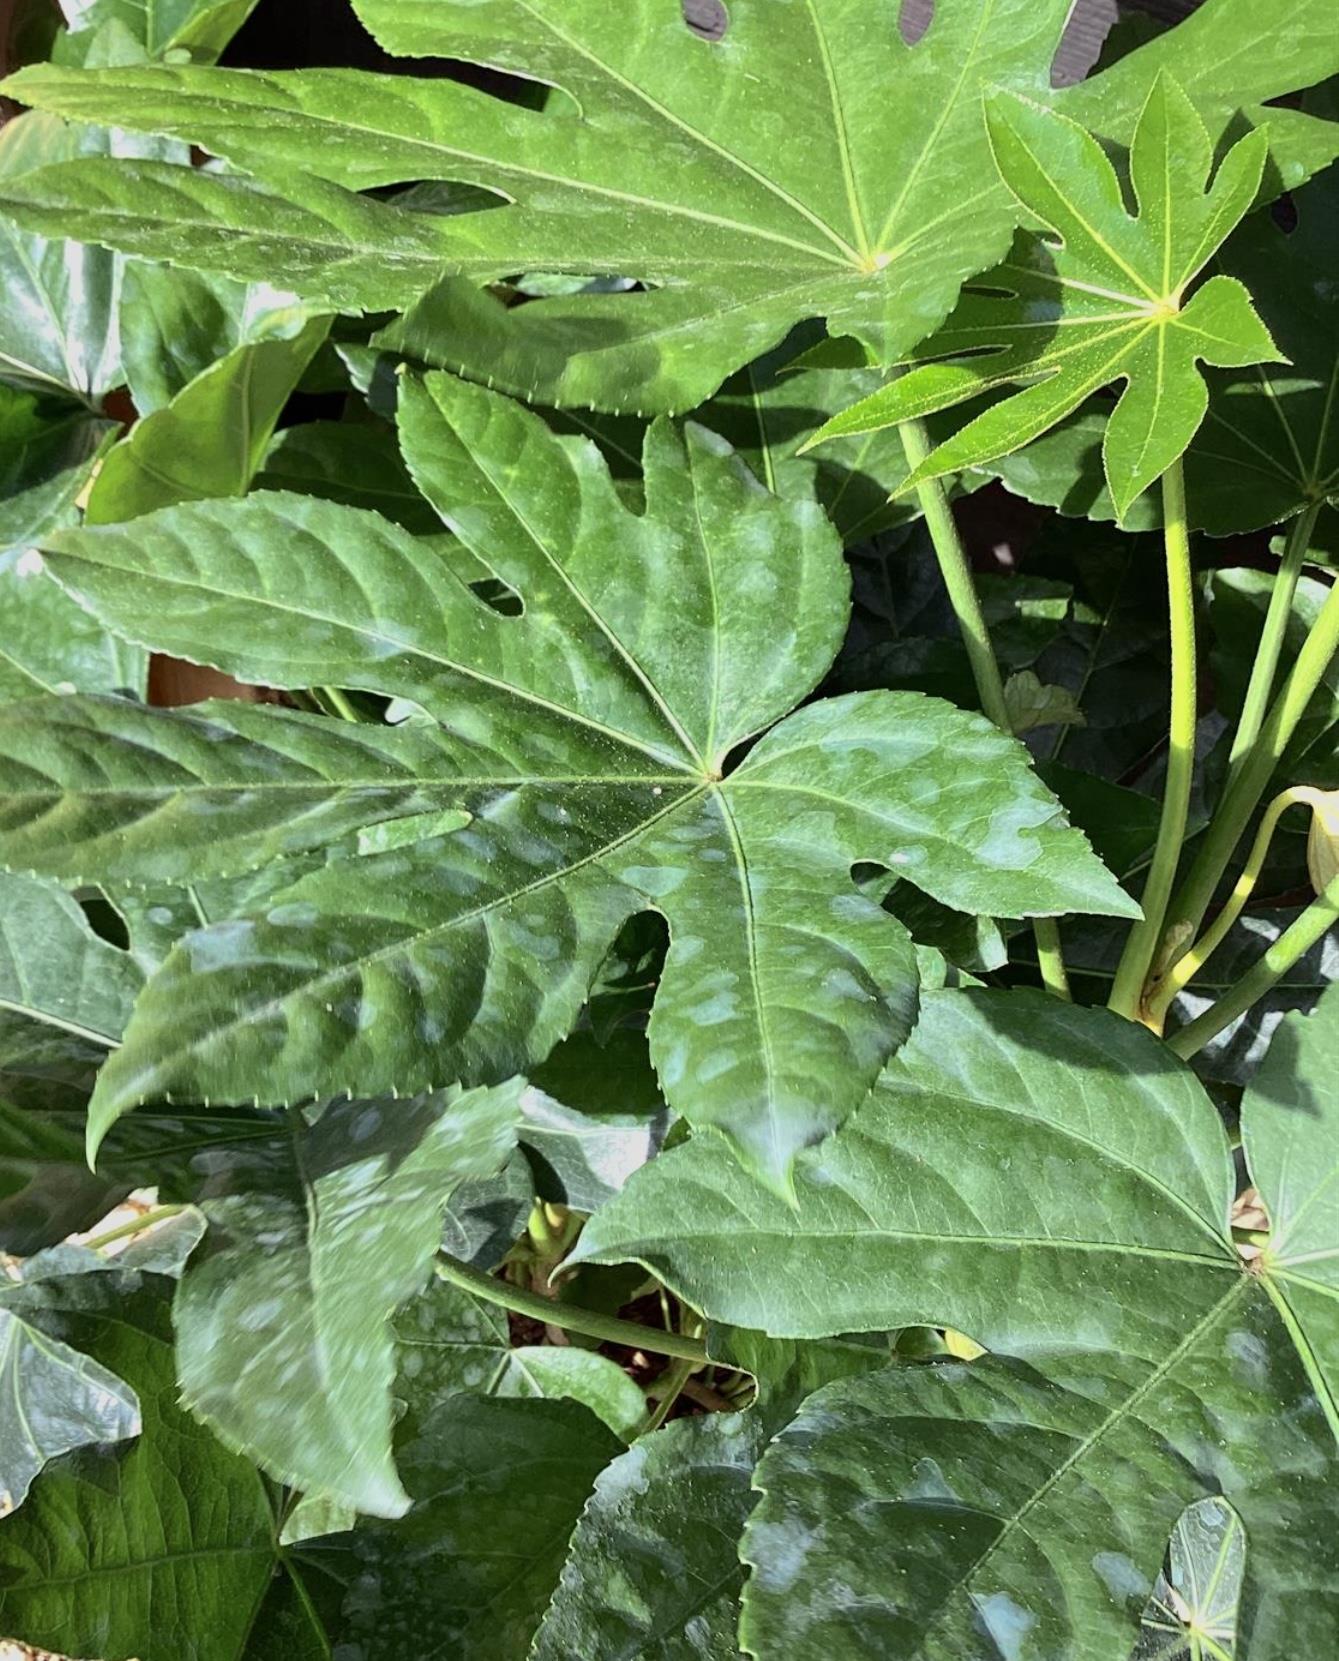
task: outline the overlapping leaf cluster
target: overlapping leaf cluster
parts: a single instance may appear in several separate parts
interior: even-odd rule
[[[1152,600],[1149,485],[1184,452],[1191,523],[1226,533],[1319,513],[1335,493],[1331,92],[1339,51],[1330,0],[1210,0],[1175,30],[1115,36],[1088,81],[1051,88],[1067,0],[941,0],[915,40],[891,0],[736,0],[709,40],[668,0],[611,14],[594,0],[353,0],[363,24],[414,73],[218,67],[252,0],[67,0],[51,57],[5,83],[29,110],[0,133],[0,1217],[0,1635],[101,1661],[377,1661],[381,1657],[1099,1658],[1324,1656],[1339,1631],[1339,1304],[1339,1008],[1322,948],[1187,1068],[1152,1034],[1099,1010],[1154,835],[1165,618]],[[927,478],[972,492],[991,471],[1022,496],[1123,527],[1050,525],[1018,572],[979,581],[1015,738],[986,722],[915,504]],[[1215,676],[1203,736],[1210,798],[1268,593],[1259,571],[1221,571],[1208,584]],[[1284,766],[1333,785],[1339,702],[1321,685]],[[1059,916],[1077,1004],[1041,996],[1025,920]],[[1192,1013],[1288,919],[1258,910],[1183,1000]],[[136,1188],[167,1209],[129,1245],[99,1220]],[[167,676],[205,674],[232,697],[168,708]],[[1269,892],[1288,897],[1307,869],[1298,838],[1275,853]],[[1303,578],[1287,635],[1300,638],[1326,594]],[[931,459],[915,467],[895,423],[924,416]],[[1291,235],[1266,205],[1288,187]]]

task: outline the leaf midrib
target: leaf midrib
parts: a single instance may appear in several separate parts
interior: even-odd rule
[[[690,766],[639,739],[537,694],[430,650],[425,646],[408,642],[374,628],[282,602],[271,594],[260,603],[267,609],[327,625],[369,642],[391,647],[396,654],[430,663],[540,708],[644,754],[661,764],[681,769],[681,776],[697,778]],[[185,578],[151,569],[147,573],[151,580],[176,589],[251,605],[257,604],[255,596],[196,578]],[[45,558],[86,564],[122,576],[143,576],[144,572],[62,549],[47,550]],[[115,632],[150,651],[158,649],[152,642],[118,626]],[[487,612],[484,602],[475,601]]]
[[[422,930],[321,973],[258,1006],[244,1010],[228,1022],[218,1025],[170,1053],[174,1063],[184,1056],[197,1054],[239,1028],[273,1018],[299,990],[307,996],[352,972],[360,971],[400,952],[418,948],[425,941],[445,935],[452,930],[470,924],[494,910],[511,905],[529,895],[571,878],[575,873],[601,861],[646,832],[652,825],[675,813],[705,793],[707,786],[702,784],[594,852],[519,889],[497,897],[430,928]],[[150,1077],[164,1070],[161,1058],[147,1071]],[[174,946],[173,957],[182,949]]]
[[[941,1612],[952,1599],[965,1592],[979,1569],[995,1554],[1009,1537],[1079,1463],[1091,1455],[1096,1447],[1115,1429],[1120,1427],[1142,1402],[1158,1388],[1235,1302],[1248,1291],[1250,1283],[1243,1274],[1237,1283],[1214,1304],[1164,1360],[1154,1367],[1135,1389],[1125,1396],[1073,1450],[1016,1511],[1004,1520],[1000,1531],[943,1593],[939,1608]],[[914,1651],[915,1656],[924,1655],[933,1634],[928,1632]],[[978,1513],[1000,1522],[997,1515],[974,1506]]]

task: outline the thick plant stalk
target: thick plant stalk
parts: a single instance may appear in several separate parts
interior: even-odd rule
[[[1002,679],[964,548],[941,481],[933,478],[917,486],[917,496],[961,633],[984,714],[1007,734],[1012,732]],[[1063,959],[1058,924],[1053,918],[1041,918],[1032,920],[1043,984],[1054,994],[1068,1000],[1071,995]],[[915,419],[902,422],[898,429],[907,462],[913,470],[929,455],[931,447],[923,422]]]
[[[1141,899],[1145,917],[1131,929],[1117,970],[1108,1006],[1130,1019],[1140,1019],[1143,989],[1157,949],[1185,836],[1193,781],[1197,710],[1197,682],[1194,596],[1182,465],[1179,459],[1168,469],[1162,481],[1171,637],[1171,698],[1168,758],[1160,822],[1152,860]]]
[[[1294,598],[1320,508],[1318,501],[1308,507],[1295,520],[1288,538],[1282,562],[1273,587],[1240,718],[1229,756],[1228,784],[1232,782],[1257,740],[1269,706]]]
[[[1188,875],[1169,906],[1164,952],[1170,955],[1176,944],[1193,939],[1236,848],[1332,659],[1339,650],[1339,587],[1333,587],[1250,751],[1244,755],[1240,771],[1224,793]]]
[[[1206,1011],[1168,1039],[1169,1047],[1182,1058],[1193,1056],[1209,1041],[1262,998],[1282,977],[1339,919],[1339,878],[1335,878],[1325,890],[1290,926],[1237,983]]]
[[[1273,799],[1262,820],[1246,864],[1229,897],[1212,925],[1189,950],[1172,965],[1145,1000],[1148,1013],[1160,1028],[1174,999],[1219,948],[1240,916],[1256,885],[1280,818],[1292,805],[1314,805],[1323,793],[1304,785],[1286,790]]]
[[[478,1270],[444,1252],[439,1252],[435,1264],[436,1273],[444,1280],[476,1296],[539,1321],[594,1338],[702,1364],[710,1360],[702,1343],[672,1332],[618,1319],[525,1291]]]

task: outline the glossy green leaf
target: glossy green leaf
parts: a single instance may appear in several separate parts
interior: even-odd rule
[[[737,1554],[739,1536],[756,1498],[749,1483],[766,1435],[758,1415],[713,1414],[674,1422],[641,1441],[601,1471],[575,1531],[567,1562],[531,1649],[535,1661],[566,1661],[573,1656],[650,1656],[669,1661],[731,1661],[737,1656],[738,1600],[745,1572]]]
[[[233,279],[300,291],[313,310],[361,312],[406,305],[438,277],[449,256],[444,232],[435,217],[367,199],[315,178],[293,175],[286,179],[284,195],[255,179],[158,161],[92,158],[78,162],[59,161],[16,177],[0,177],[0,226],[6,216],[37,237],[70,235],[149,260],[189,268],[217,269]]]
[[[449,1398],[398,1442],[397,1455],[415,1506],[400,1522],[363,1525],[350,1544],[358,1569],[345,1600],[341,1652],[362,1661],[401,1661],[407,1650],[424,1661],[510,1661],[524,1654],[560,1574],[567,1543],[598,1474],[624,1446],[592,1413],[572,1402],[492,1399],[463,1395]]]
[[[117,382],[119,367],[119,343],[115,323],[121,264],[111,253],[33,235],[0,217],[0,273],[3,277],[4,304],[0,309],[0,379],[19,387],[46,392],[63,391],[93,402]],[[107,135],[86,127],[73,127],[40,112],[7,121],[0,133],[0,194],[17,187],[19,177],[33,169],[84,156],[104,156],[109,152]]]
[[[106,455],[87,502],[85,524],[118,523],[178,502],[244,494],[261,465],[278,420],[301,375],[326,336],[328,319],[316,319],[306,324],[296,336],[240,345],[189,382],[170,402],[136,423],[127,437]]]
[[[130,392],[140,418],[167,406],[187,385],[239,347],[299,335],[308,315],[296,296],[263,283],[244,284],[140,261],[128,262],[122,282],[119,319],[123,363]]]
[[[0,605],[6,622],[0,645],[0,701],[56,691],[143,691],[145,654],[109,634],[45,575],[35,544],[51,530],[76,521],[76,503],[97,460],[115,436],[114,424],[66,402],[39,401],[35,396],[0,383]]]
[[[409,1505],[391,1459],[394,1346],[389,1318],[400,1303],[423,1288],[440,1239],[443,1204],[461,1182],[495,1175],[514,1143],[520,1080],[493,1090],[439,1093],[401,1102],[344,1101],[327,1107],[313,1127],[296,1132],[290,1167],[250,1172],[250,1184],[204,1205],[211,1227],[207,1248],[183,1278],[174,1308],[182,1398],[230,1446],[244,1452],[285,1483],[321,1493],[378,1516],[399,1516]]]
[[[112,71],[92,77],[52,67],[29,70],[7,84],[15,96],[84,120],[110,119],[180,136],[270,176],[283,169],[286,191],[301,199],[292,168],[359,189],[433,178],[486,187],[505,204],[456,218],[443,233],[441,265],[455,276],[431,301],[447,364],[545,402],[651,409],[689,408],[804,319],[824,315],[833,334],[858,334],[884,362],[905,351],[945,315],[962,280],[1005,252],[1014,209],[989,169],[978,104],[984,87],[1048,97],[1050,63],[1068,14],[1067,0],[1009,0],[982,10],[977,0],[939,0],[931,28],[912,46],[899,35],[895,8],[856,0],[776,7],[736,0],[720,44],[696,37],[669,3],[612,36],[597,0],[426,6],[413,0],[363,0],[358,12],[388,50],[480,63],[561,88],[553,110],[528,110],[451,81],[312,70],[285,76],[177,68]],[[1221,124],[1238,109],[1321,79],[1339,55],[1323,34],[1319,0],[1309,0],[1272,53],[1249,51],[1261,28],[1244,0],[1214,0],[1187,62],[1196,96]],[[659,286],[647,294],[583,294],[520,308],[499,341],[460,325],[479,300],[459,279],[487,280],[529,270],[622,276]],[[92,168],[5,197],[9,212],[145,253],[142,228],[97,212]],[[1102,131],[1125,140],[1151,83],[1176,48],[1158,40],[1121,63],[1120,94],[1103,103]],[[314,252],[278,226],[294,287],[323,297],[331,290]],[[187,239],[185,213],[176,258],[244,276],[245,251]],[[1294,111],[1303,131],[1324,125]],[[1334,156],[1319,146],[1312,167]]]
[[[19,1282],[0,1281],[0,1449],[0,1518],[22,1504],[35,1477],[48,1461],[81,1446],[117,1442],[138,1434],[141,1428],[138,1402],[133,1389],[105,1367],[61,1340],[70,1317],[76,1321],[89,1300],[79,1270],[102,1270],[106,1264],[91,1254],[70,1251],[47,1268],[35,1258]]]
[[[1129,212],[1116,171],[1094,137],[1077,124],[1026,100],[1002,94],[987,101],[987,123],[999,171],[1025,211],[1053,234],[1022,233],[1009,259],[974,284],[942,330],[915,352],[921,365],[830,422],[818,437],[865,432],[956,405],[969,397],[1025,381],[1028,388],[993,404],[935,450],[907,482],[983,464],[1036,438],[1112,381],[1126,383],[1103,437],[1103,466],[1119,515],[1185,451],[1203,420],[1209,396],[1197,365],[1247,366],[1279,357],[1242,284],[1219,273],[1189,294],[1188,289],[1251,205],[1260,181],[1267,145],[1258,132],[1237,143],[1210,176],[1213,154],[1209,135],[1179,84],[1164,74],[1151,92],[1134,137],[1129,164],[1138,213]]]
[[[488,1397],[570,1399],[581,1403],[626,1442],[631,1441],[647,1415],[647,1404],[636,1382],[615,1362],[592,1350],[552,1344],[513,1345],[506,1311],[440,1281],[402,1310],[394,1322],[402,1385],[421,1421],[431,1417],[440,1402],[464,1393]]]
[[[411,473],[463,542],[524,602],[522,617],[501,616],[469,592],[430,549],[386,521],[332,504],[265,493],[240,504],[200,504],[53,539],[48,557],[69,590],[108,624],[269,685],[333,681],[414,699],[442,725],[403,729],[404,743],[440,746],[442,791],[412,805],[471,813],[466,829],[310,873],[265,911],[182,945],[153,980],[126,1045],[101,1077],[94,1137],[131,1106],[163,1093],[278,1102],[341,1087],[365,1094],[417,1090],[444,1076],[485,1083],[536,1063],[570,1027],[610,940],[632,912],[660,908],[674,939],[651,1026],[652,1054],[672,1107],[723,1129],[780,1185],[797,1150],[841,1122],[909,1026],[916,992],[913,955],[903,930],[849,882],[855,862],[882,862],[955,908],[995,914],[1133,910],[1027,770],[1022,750],[978,718],[906,693],[827,700],[789,717],[722,779],[735,746],[780,718],[823,674],[847,620],[846,578],[836,537],[811,501],[770,497],[712,434],[657,425],[646,438],[647,514],[629,514],[589,442],[559,439],[514,403],[438,375],[402,388],[401,429]],[[154,837],[148,856],[159,879],[175,857],[187,878],[194,845]],[[237,781],[247,826],[266,792],[258,778]],[[322,745],[366,747],[332,724]]]
[[[1218,269],[1242,281],[1256,298],[1258,312],[1287,362],[1280,366],[1257,365],[1240,371],[1210,371],[1208,413],[1184,458],[1190,524],[1217,536],[1249,531],[1284,520],[1313,502],[1339,493],[1339,424],[1332,419],[1332,392],[1339,360],[1332,344],[1339,330],[1331,273],[1338,257],[1334,227],[1339,209],[1339,172],[1332,168],[1298,192],[1292,203],[1298,224],[1285,234],[1268,214],[1254,214],[1235,232],[1219,256]],[[990,465],[1011,490],[1066,513],[1100,519],[1116,516],[1099,459],[1109,406],[1097,401],[1078,410],[1051,433]],[[1161,521],[1158,501],[1146,496],[1125,517],[1132,529],[1156,527]]]
[[[119,1040],[135,998],[143,984],[143,975],[130,955],[96,936],[76,901],[54,885],[24,876],[0,873],[0,1007],[30,1022],[51,1026],[102,1049],[112,1049]]]
[[[151,57],[161,57],[169,52],[188,51],[197,58],[215,57],[221,52],[255,7],[256,0],[64,0],[63,9],[74,34],[116,22],[128,30],[145,48]]]
[[[1046,1289],[1066,1274],[1088,1286],[1087,1334],[1094,1345],[1134,1344],[1141,1331],[1162,1326],[1156,1311],[1123,1296],[1123,1277],[1229,1270],[1234,1262],[1222,1242],[1230,1173],[1225,1139],[1199,1083],[1145,1032],[1106,1013],[1075,1011],[1036,994],[938,993],[924,995],[917,1029],[842,1133],[796,1160],[794,1209],[783,1210],[761,1185],[699,1141],[661,1155],[593,1218],[578,1244],[575,1261],[640,1261],[714,1319],[796,1337],[949,1322],[991,1348],[1053,1338],[1055,1315]],[[1047,1170],[1044,1216],[1019,1216],[1017,1208],[1038,1205],[1027,1174]],[[1138,1215],[1146,1260],[1122,1242],[1120,1218]],[[770,1265],[765,1279],[749,1272],[761,1251]]]
[[[998,1352],[968,1367],[896,1368],[830,1386],[813,1396],[764,1457],[756,1481],[764,1496],[746,1531],[745,1647],[753,1653],[981,1657],[1128,1653],[1167,1538],[1186,1504],[1221,1492],[1246,1525],[1252,1659],[1304,1653],[1334,1622],[1339,1553],[1325,1523],[1325,1490],[1339,1460],[1329,1361],[1337,1335],[1332,1296],[1294,1307],[1288,1249],[1246,1274],[1226,1234],[1232,1177],[1226,1140],[1207,1096],[1149,1035],[1103,1012],[1070,1009],[1036,995],[948,992],[927,996],[917,1034],[886,1070],[881,1087],[843,1133],[797,1163],[797,1212],[764,1214],[736,1173],[706,1172],[692,1147],[664,1156],[591,1222],[577,1256],[646,1260],[709,1313],[795,1332],[831,1331],[850,1324],[950,1323]],[[1253,1175],[1278,1229],[1299,1209],[1285,1178],[1289,1141],[1246,1106]],[[764,1243],[774,1273],[755,1291],[735,1252]],[[656,1192],[673,1182],[678,1221],[663,1216]],[[1306,1542],[1302,1582],[1295,1580],[1297,1543]],[[1298,1079],[1284,1046],[1282,1076]]]
[[[0,1524],[0,1630],[68,1656],[139,1657],[143,1661],[246,1661],[253,1625],[275,1570],[274,1519],[264,1483],[253,1466],[226,1451],[178,1407],[165,1281],[133,1274],[85,1275],[88,1305],[70,1319],[68,1337],[136,1391],[143,1415],[144,1434],[123,1449],[80,1452],[38,1476],[25,1506]]]

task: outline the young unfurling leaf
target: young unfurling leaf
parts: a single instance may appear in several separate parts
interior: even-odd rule
[[[1102,459],[1119,515],[1186,450],[1203,420],[1209,397],[1198,364],[1241,367],[1280,358],[1242,283],[1220,274],[1192,286],[1256,196],[1266,155],[1265,139],[1253,133],[1236,144],[1213,173],[1211,138],[1177,82],[1160,77],[1139,120],[1129,160],[1137,213],[1129,212],[1116,170],[1095,138],[1077,123],[1014,95],[999,93],[987,101],[987,120],[998,170],[1022,206],[1051,233],[1020,232],[1009,259],[971,284],[947,324],[912,355],[917,367],[832,420],[811,441],[891,426],[1012,385],[1024,388],[994,403],[933,451],[903,486],[988,462],[1039,437],[1100,389],[1119,381],[1126,384],[1105,431]]]

